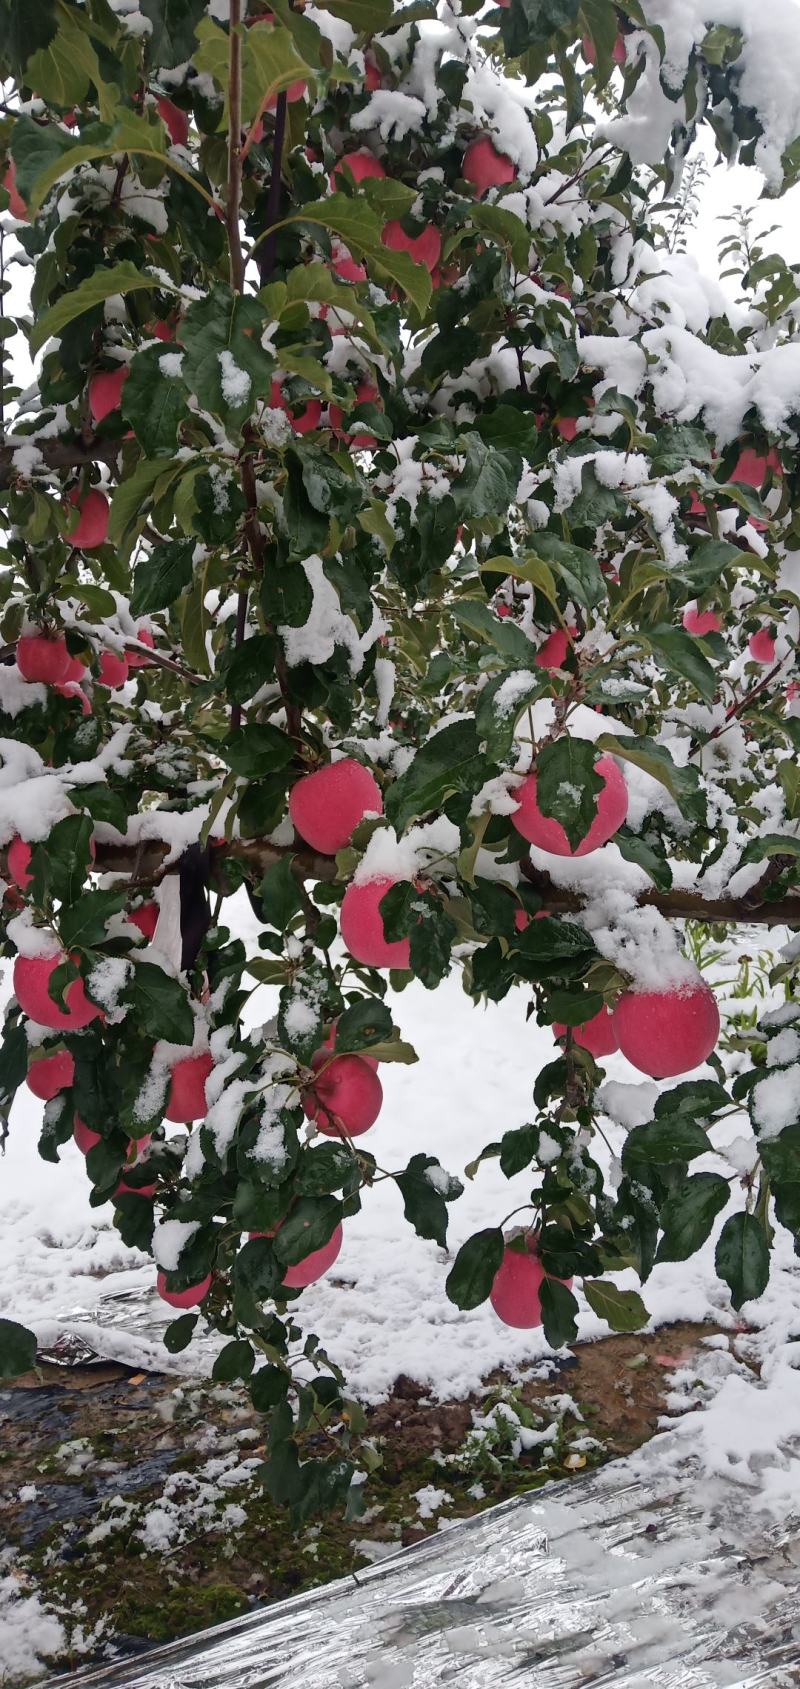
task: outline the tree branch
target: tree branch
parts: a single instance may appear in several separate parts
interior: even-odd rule
[[[0,490],[4,490],[17,478],[13,460],[15,450],[20,447],[34,446],[39,454],[46,469],[81,468],[91,463],[115,464],[123,442],[116,440],[99,440],[95,438],[65,442],[57,440],[39,440],[34,436],[19,435],[14,438],[13,443],[0,444]],[[23,479],[30,480],[31,476],[27,475]]]

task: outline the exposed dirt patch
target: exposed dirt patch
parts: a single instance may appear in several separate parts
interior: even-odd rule
[[[85,1629],[101,1624],[99,1643],[135,1649],[191,1631],[340,1576],[437,1528],[438,1518],[465,1517],[510,1496],[580,1473],[637,1447],[654,1433],[663,1410],[669,1366],[691,1363],[702,1377],[703,1340],[716,1328],[685,1323],[662,1329],[654,1336],[610,1337],[552,1358],[521,1383],[499,1372],[488,1377],[482,1393],[459,1402],[433,1402],[413,1380],[400,1376],[390,1399],[368,1413],[369,1433],[384,1457],[369,1486],[367,1515],[355,1524],[329,1518],[295,1533],[261,1489],[257,1471],[263,1455],[263,1424],[239,1388],[177,1383],[173,1376],[136,1374],[115,1364],[68,1368],[50,1365],[0,1389],[0,1534],[18,1550],[17,1570],[27,1570],[64,1616],[80,1614]]]

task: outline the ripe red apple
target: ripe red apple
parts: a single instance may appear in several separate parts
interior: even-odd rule
[[[354,283],[359,283],[367,280],[367,271],[364,265],[354,259],[346,248],[340,247],[334,252],[331,262],[331,266],[337,276],[344,281]]]
[[[109,511],[109,502],[105,495],[97,488],[90,488],[82,498],[76,488],[67,496],[70,503],[79,507],[80,514],[77,526],[66,538],[66,543],[74,548],[88,550],[99,546],[105,543],[108,531]]]
[[[381,235],[382,244],[395,251],[406,251],[416,263],[424,264],[431,273],[437,266],[441,253],[442,242],[440,232],[431,224],[417,237],[407,235],[399,220],[392,220],[385,225]]]
[[[536,1250],[536,1242],[528,1235],[525,1252],[506,1246],[499,1270],[495,1276],[490,1296],[490,1302],[495,1312],[504,1324],[517,1329],[531,1329],[542,1325],[540,1290],[546,1276]],[[571,1288],[572,1279],[558,1281]]]
[[[157,1274],[156,1286],[159,1296],[171,1306],[180,1309],[190,1309],[201,1304],[210,1290],[212,1283],[211,1273],[199,1283],[182,1291],[169,1291],[167,1287],[167,1275],[161,1270]]]
[[[338,1022],[334,1021],[330,1027],[328,1033],[319,1050],[312,1059],[312,1067],[321,1066],[323,1061],[328,1059],[331,1053],[337,1048],[337,1030]],[[358,1052],[359,1058],[374,1070],[377,1071],[379,1064],[378,1060],[362,1050]]]
[[[25,1015],[39,1024],[55,1030],[78,1030],[101,1016],[101,1010],[87,998],[82,978],[72,980],[64,994],[66,1012],[60,1009],[50,996],[48,988],[52,975],[65,958],[62,952],[51,958],[17,956],[14,964],[13,977],[14,992]]]
[[[390,941],[385,938],[379,905],[385,895],[397,881],[387,876],[381,876],[373,880],[347,886],[341,906],[340,928],[343,941],[353,957],[365,965],[408,970],[410,963],[410,939]]]
[[[688,514],[691,517],[705,518],[707,515],[707,510],[705,504],[699,500],[697,493],[692,491]]]
[[[626,51],[624,38],[622,34],[618,32],[612,52],[612,62],[618,66],[624,66],[626,62]],[[594,41],[590,35],[585,34],[582,39],[582,48],[585,59],[589,65],[594,66],[598,60]]]
[[[128,913],[127,918],[130,923],[135,925],[148,941],[152,940],[157,926],[160,911],[159,906],[155,901],[143,902],[139,907]]]
[[[128,365],[119,365],[113,369],[95,373],[91,378],[89,384],[89,402],[91,414],[95,423],[99,423],[106,417],[119,409],[122,390],[129,373]]]
[[[474,186],[480,197],[491,188],[517,181],[516,169],[510,158],[498,150],[490,138],[484,135],[473,140],[466,149],[462,165],[462,176]]]
[[[360,149],[356,151],[345,153],[336,164],[330,176],[331,191],[337,191],[338,185],[336,179],[347,167],[356,185],[368,178],[385,178],[386,174],[385,168],[375,156],[367,149]]]
[[[767,665],[774,661],[776,648],[775,640],[768,627],[762,627],[748,639],[748,649],[753,659],[760,664]]]
[[[58,685],[54,689],[62,696],[80,703],[82,716],[88,716],[92,714],[91,705],[86,695],[78,684],[73,683]]]
[[[16,659],[20,674],[25,681],[56,685],[64,684],[70,677],[70,668],[73,661],[63,638],[59,636],[49,637],[43,634],[21,635],[17,642]]]
[[[282,1282],[286,1288],[301,1289],[315,1282],[324,1275],[335,1262],[340,1252],[343,1240],[343,1229],[341,1223],[337,1226],[328,1242],[318,1250],[312,1252],[301,1261],[287,1268]]]
[[[306,80],[301,79],[292,83],[284,90],[288,105],[297,102],[305,98],[308,86]],[[278,93],[271,95],[266,103],[265,110],[272,113],[277,109]]]
[[[13,881],[21,890],[25,890],[32,880],[29,868],[32,853],[30,844],[17,835],[8,847],[7,858],[8,871]]]
[[[155,641],[151,628],[145,624],[141,624],[136,631],[136,638],[151,650],[155,650]],[[149,661],[144,653],[129,651],[126,654],[129,669],[150,666]]]
[[[128,1194],[143,1198],[152,1198],[156,1195],[157,1187],[155,1183],[142,1186],[133,1186],[121,1180],[115,1188],[111,1197],[112,1202],[121,1195]]]
[[[381,790],[371,772],[355,759],[347,758],[326,765],[299,779],[289,794],[289,815],[297,831],[312,849],[331,855],[348,845],[356,828],[368,812],[383,813]]]
[[[780,457],[773,447],[766,456],[761,456],[751,447],[746,447],[741,453],[730,477],[730,483],[747,485],[756,490],[760,490],[766,478],[768,469],[779,475],[783,473]]]
[[[129,664],[126,656],[105,650],[100,655],[96,684],[110,690],[118,689],[127,682],[129,673]]]
[[[310,399],[302,410],[298,414],[293,413],[291,406],[282,396],[282,388],[280,380],[273,380],[271,387],[270,406],[274,409],[281,409],[289,419],[294,432],[304,434],[319,426],[322,412],[321,402],[317,399]]]
[[[562,667],[569,649],[569,637],[567,631],[562,628],[557,628],[547,638],[537,652],[534,661],[534,666],[549,670],[556,670]]]
[[[566,442],[571,442],[576,438],[578,418],[573,416],[561,416],[557,415],[554,420],[554,427],[562,439]]]
[[[377,444],[377,438],[367,433],[351,433],[342,426],[344,413],[342,408],[334,404],[330,404],[328,410],[329,427],[337,438],[345,439],[352,450],[372,450]],[[383,408],[376,386],[368,381],[362,381],[356,388],[355,405],[374,403]]]
[[[172,144],[185,146],[188,140],[190,124],[188,114],[166,97],[159,97],[156,101],[156,108],[169,133]]]
[[[521,836],[541,849],[560,856],[585,856],[609,841],[627,818],[628,796],[625,780],[612,757],[603,754],[595,764],[595,771],[605,782],[598,798],[595,817],[587,834],[573,851],[561,822],[542,814],[537,801],[537,777],[535,773],[528,775],[515,794],[520,806],[511,816],[512,823]]]
[[[382,75],[379,67],[373,55],[368,51],[364,53],[365,67],[365,85],[368,92],[374,92],[382,88]]]
[[[176,322],[174,318],[157,320],[149,325],[146,331],[156,338],[163,342],[172,342],[176,337]]]
[[[506,619],[511,614],[511,610],[510,606],[504,603],[497,604],[497,614],[500,619]]]
[[[19,221],[28,221],[28,209],[16,186],[16,164],[12,158],[7,165],[2,184],[9,196],[8,210],[11,216]]]
[[[88,1127],[76,1113],[74,1118],[73,1133],[74,1140],[82,1154],[87,1155],[95,1146],[101,1142],[101,1135]]]
[[[379,1114],[383,1098],[381,1083],[374,1070],[356,1054],[343,1054],[335,1057],[321,1068],[316,1079],[303,1096],[303,1109],[308,1118],[313,1120],[320,1131],[329,1136],[341,1136],[340,1124],[351,1137],[361,1135],[373,1125]]]
[[[74,1059],[68,1051],[58,1051],[51,1055],[39,1058],[31,1063],[26,1078],[27,1085],[34,1095],[44,1101],[49,1101],[62,1090],[71,1086],[74,1078]]]
[[[654,1078],[673,1077],[690,1071],[707,1060],[716,1044],[720,1028],[720,1016],[714,994],[703,981],[662,991],[629,991],[622,996],[613,1012],[612,1019],[621,1052],[638,1069]]]
[[[196,1055],[190,1056],[177,1062],[171,1073],[165,1116],[168,1120],[178,1123],[188,1123],[205,1117],[207,1111],[206,1082],[214,1065],[210,1052],[206,1051]]]
[[[701,637],[710,632],[719,632],[723,626],[721,616],[716,612],[710,609],[702,612],[696,607],[692,608],[688,607],[684,611],[682,619],[683,627],[688,631]]]
[[[605,1005],[596,1015],[586,1022],[572,1029],[574,1042],[591,1053],[594,1057],[599,1058],[613,1053],[620,1048],[611,1013]],[[553,1034],[560,1039],[567,1031],[566,1025],[559,1023],[553,1023]]]

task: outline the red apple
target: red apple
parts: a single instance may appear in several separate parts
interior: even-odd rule
[[[392,220],[385,225],[381,236],[382,244],[395,251],[406,251],[416,263],[425,265],[431,273],[437,266],[441,253],[442,242],[440,232],[430,224],[419,236],[409,236],[404,230],[400,221]]]
[[[385,168],[375,156],[367,149],[360,149],[356,151],[345,153],[336,164],[330,176],[331,190],[335,192],[339,188],[335,178],[344,172],[346,166],[356,185],[367,178],[385,178],[386,174]]]
[[[328,1033],[319,1050],[312,1059],[312,1067],[319,1067],[323,1061],[328,1059],[331,1053],[336,1049],[337,1041],[337,1028],[338,1022],[334,1021],[330,1027]],[[362,1061],[366,1062],[373,1070],[377,1071],[379,1064],[378,1060],[369,1055],[366,1051],[362,1050],[357,1053]]]
[[[155,641],[151,628],[144,623],[136,629],[136,638],[151,650],[155,650]],[[126,654],[129,669],[150,666],[149,661],[144,653],[129,651]]]
[[[16,659],[20,674],[25,681],[56,685],[64,684],[70,677],[70,668],[73,661],[63,638],[59,636],[49,637],[43,634],[21,635],[17,642]]]
[[[167,1287],[167,1274],[160,1270],[157,1274],[156,1288],[160,1297],[171,1306],[180,1309],[188,1309],[193,1308],[201,1304],[210,1290],[212,1283],[211,1273],[199,1283],[182,1291],[169,1291]]]
[[[13,159],[8,162],[2,183],[9,196],[9,203],[8,210],[11,216],[19,221],[28,221],[28,208],[18,191],[16,184],[16,168],[15,163]]]
[[[346,758],[321,767],[297,781],[289,795],[289,815],[297,831],[311,848],[333,856],[349,843],[356,828],[368,812],[383,814],[381,790],[371,772],[355,759]]]
[[[383,1098],[381,1083],[374,1070],[356,1054],[343,1054],[335,1057],[321,1068],[316,1079],[303,1096],[303,1108],[308,1118],[313,1120],[322,1133],[332,1136],[341,1136],[340,1125],[351,1137],[361,1135],[373,1125],[379,1114]]]
[[[368,92],[374,92],[382,88],[382,73],[373,55],[368,51],[364,53],[365,67],[365,85]]]
[[[287,104],[298,102],[305,98],[308,86],[306,80],[297,80],[289,85],[285,91]],[[275,93],[268,100],[265,107],[266,112],[275,112],[279,95]]]
[[[532,1329],[542,1324],[540,1291],[546,1276],[537,1253],[535,1241],[528,1235],[525,1252],[509,1247],[505,1248],[502,1262],[495,1276],[490,1296],[490,1302],[495,1312],[504,1324],[517,1329]],[[558,1281],[571,1288],[572,1279]]]
[[[279,409],[285,413],[289,419],[294,432],[305,434],[319,426],[322,412],[321,402],[316,399],[310,399],[299,413],[293,413],[292,408],[282,396],[282,388],[280,380],[273,380],[271,385],[270,406],[274,409]]]
[[[77,549],[93,549],[105,543],[108,531],[109,511],[109,502],[105,495],[97,488],[90,488],[82,498],[76,488],[67,496],[70,503],[79,507],[80,514],[77,526],[66,538],[67,544]]]
[[[286,1288],[301,1289],[315,1282],[324,1275],[335,1262],[340,1252],[343,1240],[343,1229],[340,1222],[335,1229],[329,1241],[323,1246],[292,1266],[288,1267],[282,1282]]]
[[[712,632],[719,632],[723,626],[721,616],[716,612],[710,609],[702,612],[696,606],[693,608],[687,607],[683,614],[682,620],[683,626],[687,631],[701,637]]]
[[[101,653],[100,657],[96,684],[110,690],[118,689],[128,681],[129,665],[126,656],[106,650]]]
[[[86,1155],[102,1141],[102,1135],[89,1128],[76,1113],[74,1118],[73,1133],[74,1140],[82,1154]]]
[[[159,917],[159,905],[153,900],[142,904],[135,909],[129,912],[127,917],[128,921],[136,926],[148,941],[152,940],[155,932]]]
[[[759,455],[750,447],[746,447],[741,453],[730,477],[731,484],[743,484],[759,491],[763,485],[769,469],[777,474],[782,474],[781,458],[773,447],[766,456]]]
[[[626,51],[624,37],[618,31],[612,52],[612,60],[615,65],[623,67],[626,63]],[[594,66],[598,60],[594,41],[590,35],[585,34],[582,39],[582,48],[585,59],[589,65]]]
[[[537,652],[534,661],[534,666],[549,670],[560,669],[563,665],[569,649],[569,637],[565,629],[557,628],[547,638]]]
[[[156,101],[156,108],[169,133],[172,144],[185,146],[188,140],[190,124],[188,114],[166,97],[159,97]]]
[[[328,410],[329,425],[333,433],[339,438],[346,440],[350,448],[357,450],[372,450],[377,444],[376,437],[366,433],[351,433],[343,427],[343,409],[337,405],[330,404]],[[374,403],[383,408],[376,387],[368,381],[362,381],[356,388],[355,405]]]
[[[343,941],[353,957],[365,965],[408,970],[410,963],[410,939],[390,941],[385,938],[382,918],[379,907],[381,900],[397,881],[387,876],[382,876],[359,884],[351,883],[346,889],[341,907],[340,928]]]
[[[25,890],[32,880],[29,868],[32,853],[30,844],[17,835],[12,841],[8,849],[7,856],[8,871],[12,879],[21,890]]]
[[[557,415],[554,420],[554,427],[562,439],[566,442],[571,442],[576,438],[578,418],[573,416],[561,416]]]
[[[149,325],[147,331],[162,342],[172,342],[176,337],[176,323],[174,319],[166,319],[164,320],[158,320]]]
[[[748,639],[748,649],[753,659],[760,664],[767,665],[774,661],[776,648],[775,640],[768,627],[762,627]]]
[[[68,1051],[58,1051],[51,1055],[39,1058],[31,1063],[26,1078],[27,1085],[34,1095],[44,1101],[49,1101],[62,1090],[71,1086],[74,1078],[74,1059]]]
[[[39,1024],[55,1030],[78,1030],[101,1016],[101,1010],[87,998],[82,978],[75,979],[68,986],[64,996],[66,1011],[60,1009],[50,996],[48,988],[52,975],[65,959],[64,954],[60,953],[51,958],[18,956],[14,962],[13,979],[14,991],[23,1013]]]
[[[506,619],[511,613],[511,609],[509,605],[502,603],[497,606],[497,614],[500,619]]]
[[[572,1029],[574,1042],[597,1058],[612,1054],[619,1048],[619,1044],[611,1013],[605,1005],[596,1015],[586,1022]],[[553,1034],[560,1039],[568,1032],[566,1025],[559,1023],[553,1023]]]
[[[490,138],[484,135],[472,141],[466,149],[462,165],[462,176],[474,186],[480,196],[491,188],[517,181],[516,170],[510,158],[498,150]]]
[[[692,517],[705,518],[707,515],[706,505],[698,498],[697,493],[693,490],[691,497],[688,513],[688,516]]]
[[[89,385],[89,402],[91,414],[95,423],[99,423],[107,416],[118,410],[120,406],[122,389],[129,373],[128,365],[118,365],[112,370],[97,372],[91,377]]]
[[[563,827],[557,820],[543,815],[537,803],[537,777],[535,773],[528,775],[515,794],[519,802],[519,809],[511,815],[512,823],[521,836],[541,849],[560,856],[584,856],[608,842],[623,824],[627,816],[628,796],[625,780],[613,758],[603,754],[595,764],[595,771],[605,782],[598,798],[595,817],[588,832],[573,851]]]
[[[214,1065],[210,1052],[204,1052],[179,1060],[172,1069],[165,1113],[166,1119],[178,1123],[188,1123],[205,1117],[207,1111],[206,1092],[206,1082]]]
[[[364,265],[354,259],[346,248],[337,248],[332,257],[331,266],[337,276],[344,281],[354,283],[359,283],[367,280],[367,271]]]
[[[621,997],[611,1017],[621,1052],[638,1069],[654,1078],[672,1077],[686,1073],[705,1062],[715,1047],[720,1029],[720,1017],[713,991],[701,980],[695,983],[662,991],[629,991]]]

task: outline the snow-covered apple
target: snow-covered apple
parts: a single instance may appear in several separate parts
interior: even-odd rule
[[[280,409],[289,419],[293,431],[298,434],[304,434],[313,430],[319,426],[322,413],[322,405],[319,399],[311,398],[298,410],[294,411],[288,401],[283,397],[281,381],[276,379],[271,384],[270,406],[274,409]]]
[[[156,101],[156,108],[169,134],[172,144],[185,146],[188,142],[190,123],[188,114],[167,97],[159,97]]]
[[[108,690],[115,690],[127,683],[129,672],[128,657],[105,649],[100,655],[96,680],[96,684]]]
[[[374,1069],[357,1054],[344,1054],[328,1058],[324,1052],[318,1052],[312,1065],[317,1064],[316,1076],[303,1095],[303,1108],[308,1118],[313,1120],[320,1131],[331,1136],[341,1136],[340,1126],[352,1137],[359,1136],[373,1125],[379,1114],[383,1098],[382,1085]]]
[[[22,634],[16,643],[16,659],[20,674],[24,680],[52,685],[63,685],[70,679],[70,668],[73,660],[70,655],[63,637],[40,634]]]
[[[158,903],[154,901],[146,901],[128,913],[127,920],[136,926],[148,942],[154,937],[160,911]]]
[[[368,813],[381,815],[383,808],[381,790],[371,772],[355,759],[343,758],[300,778],[289,793],[289,815],[296,830],[311,848],[332,856],[349,843],[356,828]]]
[[[524,838],[541,849],[560,856],[584,856],[608,842],[623,824],[627,816],[628,796],[625,780],[613,758],[603,754],[595,764],[595,772],[605,782],[598,796],[595,817],[587,833],[574,850],[571,846],[566,833],[560,822],[543,814],[537,802],[537,775],[533,773],[525,778],[515,794],[520,806],[511,816],[512,824]]]
[[[61,1010],[49,994],[49,984],[55,971],[66,959],[63,952],[51,957],[19,955],[14,962],[13,979],[14,991],[23,1013],[41,1025],[56,1030],[78,1030],[100,1017],[102,1011],[87,997],[82,978],[77,978],[68,985],[63,995],[66,1009]]]
[[[662,990],[631,990],[620,998],[612,1014],[613,1026],[621,1052],[636,1068],[654,1078],[674,1077],[690,1071],[706,1061],[715,1047],[720,1032],[720,1016],[714,993],[701,979]]]
[[[408,970],[410,964],[410,940],[406,938],[395,941],[387,940],[384,933],[383,921],[379,906],[383,898],[397,881],[387,876],[379,876],[368,881],[350,884],[345,891],[340,913],[340,928],[343,941],[353,957],[365,965]]]
[[[489,136],[483,135],[473,140],[466,149],[462,165],[462,176],[472,184],[480,197],[490,189],[508,184],[517,180],[516,169],[511,159],[497,148]]]
[[[32,880],[32,876],[29,871],[32,852],[31,845],[17,835],[12,841],[8,848],[7,857],[8,871],[13,881],[21,890],[25,890]]]

